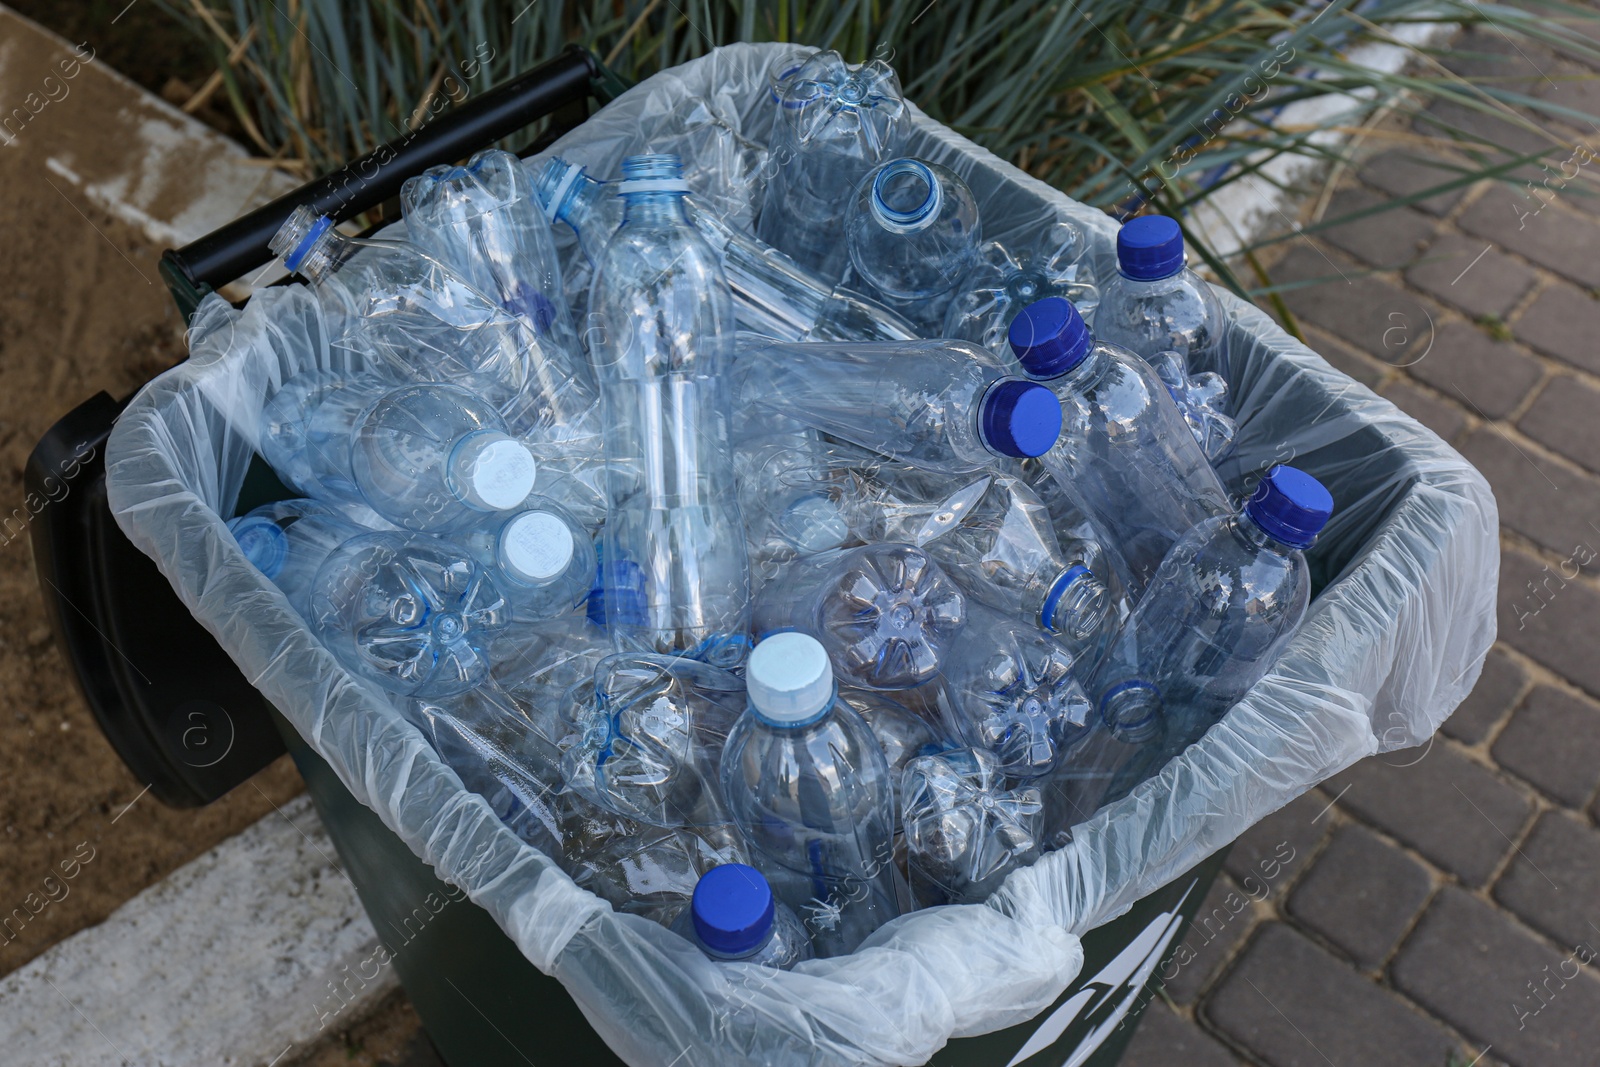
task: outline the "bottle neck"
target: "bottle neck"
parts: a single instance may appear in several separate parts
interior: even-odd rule
[[[1235,538],[1255,553],[1266,552],[1285,557],[1302,549],[1278,539],[1262,527],[1251,515],[1247,507],[1235,516],[1231,524]]]
[[[623,193],[624,207],[623,225],[644,224],[648,225],[675,224],[689,225],[689,221],[685,206],[686,194],[678,192]]]
[[[1109,367],[1112,359],[1110,350],[1107,346],[1095,341],[1083,360],[1067,371],[1054,377],[1040,380],[1047,381],[1053,386],[1064,386],[1079,393],[1083,388],[1103,375]]]

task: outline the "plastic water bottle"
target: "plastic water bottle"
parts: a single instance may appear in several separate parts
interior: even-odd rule
[[[715,961],[751,963],[786,970],[802,960],[813,958],[813,949],[804,927],[789,906],[778,902],[764,876],[755,868],[741,864],[727,864],[712,868],[697,882],[690,905],[682,910],[670,927]]]
[[[1018,458],[1044,455],[1055,444],[1061,429],[1061,407],[1050,390],[1007,373],[998,358],[972,345],[953,341],[906,341],[850,344],[779,344],[742,355],[736,375],[738,402],[788,416],[835,437],[927,471],[954,475],[994,467]]]
[[[317,572],[332,551],[345,541],[369,531],[351,520],[332,505],[304,499],[292,499],[264,505],[228,522],[229,529],[247,560],[284,592],[292,607],[304,617],[308,615],[309,592]]]
[[[970,341],[1000,355],[1009,355],[1007,331],[1012,320],[1027,305],[1051,295],[1069,299],[1087,319],[1096,308],[1100,298],[1087,258],[1088,243],[1078,225],[1059,219],[1033,235],[1022,235],[1002,242],[986,241],[978,250],[972,267],[959,283],[946,315],[942,336]]]
[[[840,678],[850,685],[876,690],[912,689],[934,680],[967,620],[968,602],[959,589],[922,550],[905,544],[877,544],[821,553],[796,560],[762,590],[755,609],[755,627],[760,636],[793,629],[814,637],[825,647]]]
[[[1304,555],[1332,514],[1333,499],[1317,479],[1293,467],[1275,466],[1264,477],[1239,513],[1211,518],[1194,527],[1175,543],[1154,580],[1092,676],[1090,687],[1114,741],[1135,748],[1111,782],[1107,801],[1123,795],[1202,735],[1268,671],[1304,617],[1310,598],[1310,576]]]
[[[949,748],[949,743],[921,714],[886,693],[840,686],[839,698],[851,706],[869,726],[883,751],[898,811],[900,807],[901,778],[906,765],[916,757]]]
[[[777,575],[777,567],[798,556],[811,555],[848,544],[856,539],[847,516],[849,483],[828,465],[827,448],[809,431],[801,429],[738,442],[735,453],[735,470],[740,496],[740,504],[753,571],[763,582]]]
[[[609,501],[603,544],[608,625],[620,647],[662,652],[743,646],[748,625],[748,576],[731,459],[726,368],[734,338],[731,300],[722,268],[685,211],[686,186],[676,156],[635,156],[625,160],[619,192],[626,205],[624,221],[599,261],[589,311],[602,333],[590,339],[604,404]]]
[[[717,754],[746,703],[744,682],[727,671],[685,658],[646,654],[618,654],[599,663],[590,682],[575,687],[565,699],[561,717],[574,724],[581,737],[565,751],[562,766],[567,787],[610,811],[655,826],[716,827],[728,822],[717,779]]]
[[[1054,296],[1030,305],[1013,322],[1008,333],[1012,347],[1028,376],[1052,387],[1067,417],[1060,445],[1041,461],[1058,486],[1116,547],[1125,572],[1121,577],[1129,597],[1136,602],[1175,540],[1197,522],[1228,511],[1227,495],[1164,384],[1147,363],[1125,349],[1095,339],[1070,301]]]
[[[818,641],[803,634],[778,634],[757,645],[748,663],[749,708],[733,726],[721,758],[721,776],[728,804],[754,865],[765,875],[777,896],[803,920],[818,956],[825,958],[850,953],[877,927],[900,914],[898,876],[893,860],[895,809],[884,756],[869,727],[837,695],[828,655]]]
[[[268,244],[289,271],[305,276],[337,335],[332,347],[352,350],[367,367],[378,369],[397,381],[448,381],[476,391],[497,407],[515,401],[528,383],[527,337],[518,319],[441,262],[406,242],[354,239],[336,232],[331,219],[298,207]]]
[[[639,915],[658,922],[667,922],[689,904],[698,880],[716,866],[748,860],[731,827],[699,829],[654,827],[617,816],[588,802],[576,794],[565,795],[571,813],[563,825],[566,862],[562,865],[578,886],[606,900],[619,912]]]
[[[478,291],[495,298],[524,324],[529,377],[523,406],[535,409],[525,415],[529,426],[566,426],[579,421],[595,406],[596,394],[591,370],[568,313],[554,241],[530,179],[515,156],[499,149],[474,154],[465,167],[438,165],[406,181],[400,194],[408,233],[412,242],[451,268]]]
[[[1100,305],[1095,316],[1095,334],[1102,340],[1121,346],[1147,359],[1163,351],[1178,351],[1191,374],[1218,370],[1217,358],[1226,328],[1226,315],[1209,285],[1185,267],[1185,251],[1181,230],[1175,219],[1150,214],[1130,220],[1119,229],[1117,245],[1119,273],[1102,285]]]
[[[490,648],[491,670],[494,683],[520,704],[543,712],[558,713],[569,690],[580,684],[592,684],[595,669],[601,661],[615,654],[607,632],[579,612],[547,621],[511,626],[497,636]]]
[[[445,697],[468,691],[487,681],[490,673],[489,644],[511,619],[507,604],[488,573],[460,547],[437,537],[407,531],[368,533],[344,541],[329,555],[316,575],[309,596],[307,621],[346,668],[401,696],[429,698]]]
[[[881,164],[860,181],[844,223],[851,261],[857,272],[887,304],[904,314],[927,335],[938,335],[957,285],[972,267],[982,235],[976,202],[965,182],[946,167],[916,159],[900,158]]]
[[[398,525],[417,530],[450,531],[479,522],[486,514],[519,508],[534,488],[538,468],[526,444],[508,434],[504,423],[490,404],[464,389],[448,385],[405,386],[382,395],[360,418],[349,444],[352,477],[364,500],[379,514]]]
[[[1163,380],[1196,440],[1214,467],[1231,453],[1237,432],[1236,422],[1224,413],[1227,405],[1227,385],[1220,375],[1210,372],[1189,374],[1183,357],[1176,350],[1165,350],[1145,359]]]
[[[770,174],[756,235],[826,281],[841,281],[847,265],[846,246],[840,238],[850,192],[880,162],[898,156],[906,125],[906,107],[895,71],[879,59],[851,68],[834,50],[816,53],[784,81],[768,148]]]
[[[364,413],[394,384],[369,376],[354,376],[332,371],[303,372],[287,380],[269,399],[262,410],[258,449],[285,485],[319,500],[348,502],[362,500],[351,469],[350,441]]]
[[[766,150],[742,136],[738,112],[704,97],[691,97],[680,100],[665,117],[657,122],[645,150],[651,153],[676,155],[685,162],[684,179],[688,182],[695,201],[739,231],[752,232],[762,203],[768,169]]]
[[[915,327],[889,308],[847,288],[825,282],[782,253],[739,230],[711,210],[697,210],[694,221],[722,262],[734,300],[736,322],[741,329],[776,340],[889,340],[917,337]],[[596,262],[621,221],[621,200],[614,195],[615,184],[596,181],[579,166],[556,157],[546,162],[539,179],[540,196],[547,198],[549,214],[574,230],[586,255]]]
[[[918,907],[981,902],[998,887],[1010,871],[1033,860],[1038,855],[1043,805],[1039,787],[1032,785],[1009,789],[1000,766],[990,753],[977,749],[957,749],[913,759],[903,773],[904,823],[912,896]]]
[[[909,543],[924,549],[968,595],[1007,614],[1027,619],[1063,640],[1078,655],[1094,658],[1089,649],[1118,622],[1103,550],[1094,542],[1075,539],[1059,540],[1045,505],[1019,477],[985,473],[957,487],[886,468],[860,479],[861,488],[848,505],[866,540]]]
[[[586,528],[572,513],[551,499],[531,495],[520,504],[517,511],[485,515],[455,537],[479,562],[490,569],[507,600],[513,619],[521,622],[539,622],[568,613],[590,593],[596,571],[596,552]]]
[[[1080,668],[1068,647],[1032,622],[972,603],[967,604],[968,627],[946,652],[939,687],[939,703],[947,734],[972,747],[984,749],[995,757],[1002,772],[1014,779],[1038,779],[1055,771],[1089,732],[1092,706],[1075,672]]]

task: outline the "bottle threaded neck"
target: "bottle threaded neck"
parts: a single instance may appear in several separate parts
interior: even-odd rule
[[[683,179],[683,170],[681,157],[675,154],[665,153],[634,155],[625,159],[622,165],[622,180]]]
[[[885,228],[897,232],[910,232],[924,228],[932,223],[937,216],[942,202],[942,189],[931,168],[921,161],[913,159],[900,159],[885,165],[874,178],[870,194],[870,204],[873,215]]]

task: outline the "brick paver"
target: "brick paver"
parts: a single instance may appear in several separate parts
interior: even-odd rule
[[[1536,200],[1522,181],[1542,182],[1580,139],[1600,153],[1600,122],[1545,116],[1546,138],[1501,117],[1439,104],[1413,130],[1448,124],[1485,131],[1524,151],[1550,146],[1549,171],[1530,164],[1513,184],[1479,183],[1293,240],[1270,273],[1311,347],[1449,441],[1488,478],[1504,528],[1498,595],[1499,639],[1474,690],[1428,746],[1363,761],[1264,821],[1239,841],[1174,974],[1131,1055],[1130,1064],[1379,1065],[1558,1067],[1600,1064],[1600,369],[1600,194],[1600,182],[1587,177]],[[1523,40],[1518,51],[1491,28],[1463,33],[1442,60],[1462,77],[1487,80],[1582,113],[1600,116],[1600,77]],[[1322,217],[1332,219],[1451,180],[1465,159],[1434,145],[1389,142],[1346,177]],[[1237,906],[1275,850],[1294,850],[1266,897]],[[1581,28],[1600,40],[1600,24]]]

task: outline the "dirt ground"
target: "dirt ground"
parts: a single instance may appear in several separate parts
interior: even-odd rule
[[[100,921],[129,897],[272,810],[301,790],[300,779],[286,758],[257,777],[260,792],[246,785],[207,809],[177,812],[148,797],[109,747],[76,690],[48,626],[26,535],[0,542],[0,718],[9,742],[0,747],[0,914],[22,906],[35,913],[18,934],[0,933],[0,975],[13,970],[71,933]],[[70,199],[74,189],[40,165],[41,154],[0,147],[0,229],[7,237],[0,245],[0,515],[10,516],[24,501],[22,469],[35,443],[56,419],[100,389],[122,397],[181,357],[180,317],[158,279],[157,249],[88,204]],[[55,900],[43,881],[67,861],[93,854],[71,881],[55,882]],[[64,112],[75,104],[71,97],[58,105]]]

